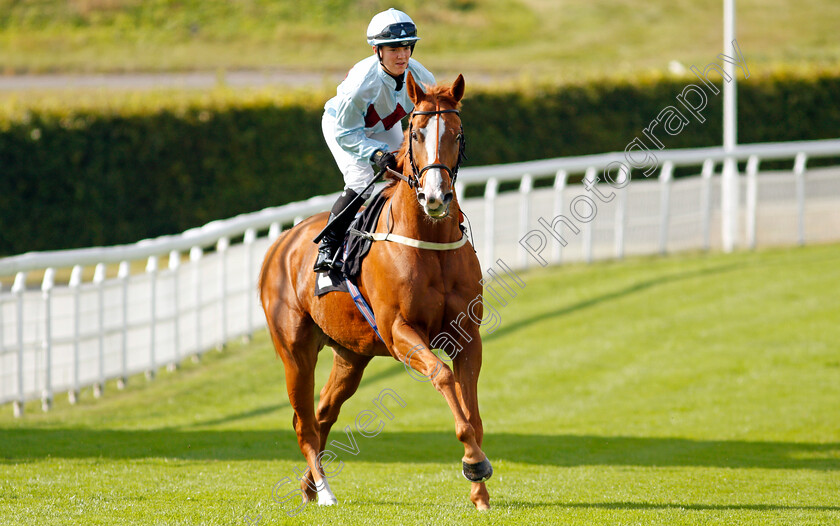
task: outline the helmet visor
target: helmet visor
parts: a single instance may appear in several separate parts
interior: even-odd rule
[[[416,37],[416,26],[410,22],[402,22],[389,25],[380,33],[369,38],[377,40],[397,40],[407,38],[412,38]]]

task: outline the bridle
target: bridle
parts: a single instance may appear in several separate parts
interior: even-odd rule
[[[456,182],[459,168],[462,160],[466,158],[465,153],[465,138],[461,124],[457,138],[459,145],[459,149],[458,158],[453,169],[440,162],[440,143],[436,144],[436,156],[433,162],[418,170],[413,153],[413,117],[419,115],[436,115],[439,120],[441,114],[449,113],[453,113],[460,116],[460,111],[456,109],[435,109],[437,110],[419,111],[413,111],[409,117],[408,138],[409,143],[407,151],[411,168],[411,173],[408,178],[400,177],[408,182],[409,186],[417,192],[420,185],[420,180],[426,171],[430,169],[437,168],[445,171],[449,174],[452,185]],[[439,142],[439,136],[436,140]]]

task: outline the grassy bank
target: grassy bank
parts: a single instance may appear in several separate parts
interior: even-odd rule
[[[0,524],[239,524],[261,515],[261,524],[311,523],[396,524],[751,524],[833,524],[840,521],[840,418],[835,408],[840,391],[835,300],[840,292],[840,245],[722,255],[687,255],[541,270],[520,274],[526,286],[499,313],[503,322],[496,332],[486,335],[480,391],[486,450],[496,471],[488,485],[494,509],[482,515],[469,509],[468,486],[458,471],[462,449],[455,438],[451,416],[440,396],[428,385],[414,381],[391,359],[377,359],[370,365],[358,394],[346,404],[332,438],[347,442],[342,430],[386,387],[406,401],[375,439],[356,436],[359,454],[342,454],[343,470],[330,481],[340,504],[331,510],[308,506],[294,520],[285,515],[293,506],[271,501],[271,486],[304,466],[293,433],[281,366],[263,333],[250,345],[207,354],[201,366],[189,363],[176,373],[161,372],[153,383],[134,377],[124,393],[109,385],[104,399],[94,400],[86,390],[78,406],[70,408],[61,396],[52,412],[43,415],[32,402],[24,419],[14,420],[7,405],[0,415]],[[317,371],[317,386],[325,382],[331,359],[327,349]]]
[[[637,0],[600,0],[592,2],[557,2],[541,0],[444,0],[387,2],[383,0],[315,0],[311,2],[252,0],[242,2],[183,0],[144,2],[137,0],[42,0],[35,2],[0,0],[0,72],[110,72],[257,69],[281,68],[314,71],[343,71],[370,51],[362,37],[371,15],[392,5],[407,11],[416,19],[422,40],[416,53],[432,70],[478,72],[529,79],[544,78],[565,82],[597,77],[633,76],[641,72],[667,72],[670,61],[701,65],[714,60],[722,45],[722,12],[720,0],[701,0],[690,2],[644,2]],[[837,64],[840,59],[840,42],[836,37],[836,22],[840,17],[840,4],[831,0],[815,0],[804,3],[775,0],[738,2],[738,41],[755,72],[805,64]]]

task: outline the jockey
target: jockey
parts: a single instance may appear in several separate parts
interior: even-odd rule
[[[410,71],[419,85],[433,85],[436,81],[430,72],[411,56],[418,39],[415,26],[411,18],[401,11],[392,8],[374,15],[367,29],[367,40],[375,54],[356,64],[337,88],[337,94],[325,104],[325,111],[322,118],[322,130],[328,146],[343,176],[345,184],[344,190],[332,207],[329,219],[333,219],[350,204],[352,208],[336,220],[323,235],[314,269],[317,273],[337,267],[337,254],[350,223],[364,200],[368,198],[372,190],[356,200],[375,175],[372,164],[379,169],[387,168],[396,169],[397,163],[393,153],[401,147],[404,137],[401,121],[414,107],[405,88],[406,71]]]

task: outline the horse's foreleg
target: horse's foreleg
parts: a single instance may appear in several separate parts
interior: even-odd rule
[[[467,417],[463,409],[456,392],[456,383],[453,371],[430,350],[427,344],[414,329],[407,325],[398,323],[393,330],[393,348],[397,358],[423,376],[414,378],[424,381],[430,381],[446,400],[454,417],[456,426],[456,437],[464,444],[465,452],[463,459],[465,466],[486,463],[486,457],[476,439],[476,430]]]
[[[327,438],[332,426],[337,420],[342,404],[356,392],[360,383],[364,370],[371,360],[371,356],[358,355],[342,347],[335,347],[333,366],[328,380],[320,394],[320,401],[316,413],[320,435],[320,448],[322,452],[326,445]]]
[[[476,334],[472,341],[466,345],[455,357],[453,362],[458,398],[468,420],[475,431],[476,441],[481,448],[483,441],[483,425],[479,411],[477,388],[482,356],[480,337]],[[489,495],[485,483],[481,481],[472,483],[471,493],[470,497],[477,509],[489,509]],[[490,468],[481,475],[483,479],[489,478],[492,473],[492,469],[489,464],[485,468]],[[477,466],[479,471],[481,466]]]

